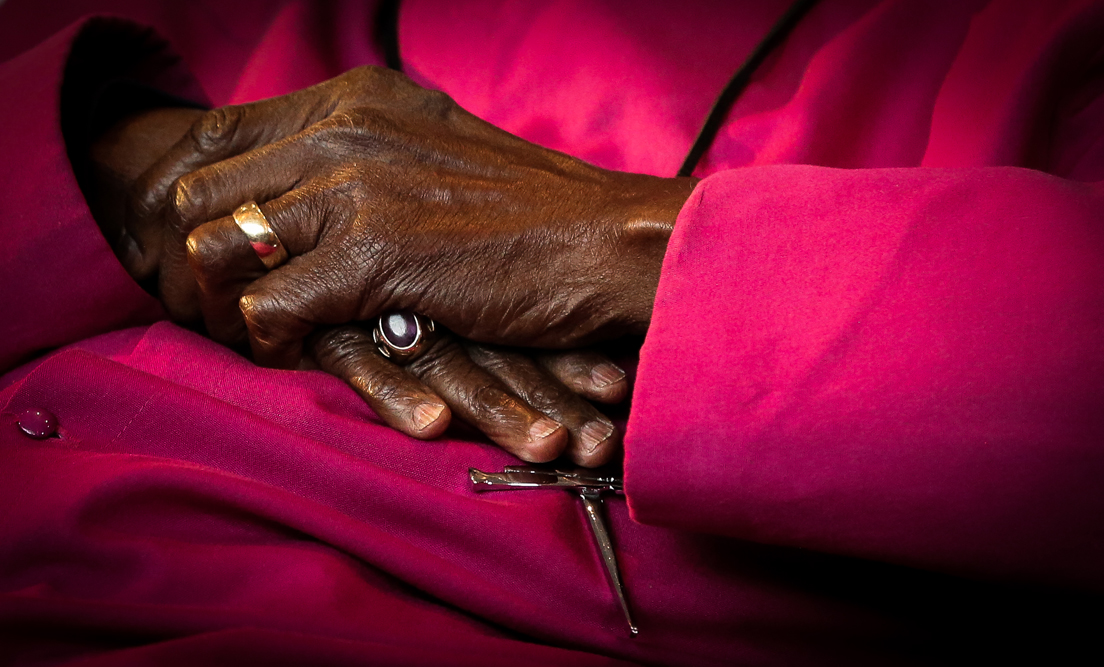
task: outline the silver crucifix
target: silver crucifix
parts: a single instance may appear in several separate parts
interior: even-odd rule
[[[620,605],[632,636],[637,636],[638,630],[631,617],[613,548],[601,509],[603,493],[623,491],[620,477],[596,475],[586,471],[568,471],[548,470],[525,466],[507,466],[502,473],[486,473],[473,468],[468,471],[475,491],[509,490],[558,487],[572,490],[579,494],[593,535],[606,570],[611,588]]]

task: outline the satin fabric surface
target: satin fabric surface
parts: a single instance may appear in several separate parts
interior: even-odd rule
[[[224,105],[282,94],[381,59],[372,2],[63,2],[48,13],[29,0],[8,0],[0,9],[0,183],[0,366],[0,654],[4,662],[98,664],[724,664],[925,663],[1085,648],[1104,583],[1104,344],[1104,60],[1104,5],[1098,2],[823,0],[759,69],[696,174],[705,177],[680,215],[666,258],[651,328],[640,355],[625,445],[626,498],[608,502],[612,531],[641,636],[629,640],[574,498],[556,491],[476,496],[465,481],[468,467],[495,470],[516,461],[463,427],[437,442],[417,442],[391,431],[342,383],[321,373],[268,371],[171,322],[114,260],[77,188],[60,130],[59,99],[70,48],[77,36],[149,60],[151,24],[183,58],[138,75],[167,91]],[[786,3],[468,2],[405,1],[398,25],[407,74],[509,132],[609,168],[672,176],[717,93]],[[15,426],[20,414],[35,407],[58,417],[58,437],[31,441]],[[86,13],[116,14],[136,22],[80,19]]]

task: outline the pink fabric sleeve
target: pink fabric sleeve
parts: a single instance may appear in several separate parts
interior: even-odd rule
[[[117,261],[89,211],[72,171],[61,129],[60,104],[63,77],[74,43],[84,39],[83,57],[104,60],[81,68],[107,80],[115,76],[126,76],[177,94],[195,95],[191,79],[159,40],[134,24],[113,19],[94,19],[75,24],[29,51],[0,65],[0,87],[9,103],[0,107],[0,144],[4,158],[0,164],[0,268],[0,370],[42,351],[107,331],[154,320],[162,315],[159,303],[136,284]]]
[[[724,172],[702,181],[681,214],[667,252],[652,324],[644,347],[626,441],[626,487],[633,517],[642,522],[813,549],[980,577],[1104,589],[1104,314],[1104,193],[1101,188],[1016,168],[845,170],[797,166],[773,166]]]

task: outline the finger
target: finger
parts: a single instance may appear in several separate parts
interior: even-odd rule
[[[245,235],[231,218],[224,218],[199,226],[187,238],[187,261],[199,287],[198,302],[208,335],[218,342],[229,345],[244,341],[247,333],[238,302],[248,284],[266,275],[267,270]]]
[[[553,460],[562,454],[568,444],[569,434],[563,426],[518,398],[498,379],[474,363],[454,338],[443,338],[425,354],[405,367],[418,377],[450,406],[454,415],[473,425],[506,450],[523,460],[531,462],[544,462]]]
[[[188,235],[201,224],[229,213],[240,204],[252,200],[262,201],[279,196],[291,188],[302,178],[300,161],[287,154],[284,160],[249,171],[248,178],[218,180],[216,190],[210,190],[210,179],[203,178],[203,174],[220,172],[226,162],[217,162],[177,178],[165,196],[161,194],[163,183],[157,182],[153,185],[138,185],[140,202],[132,204],[127,226],[131,230],[147,229],[152,226],[140,219],[161,216],[162,222],[154,227],[162,238],[163,256],[160,260],[159,285],[162,299],[173,318],[179,321],[190,321],[199,317],[196,308],[198,286],[189,268],[185,243]],[[204,154],[196,154],[173,165],[174,170],[197,168],[204,160],[219,160],[221,153],[214,149]],[[247,162],[250,154],[229,158],[238,163]],[[248,172],[236,166],[231,172],[240,177]],[[162,179],[163,175],[154,174],[142,178]]]
[[[611,421],[525,354],[477,344],[466,344],[465,348],[472,360],[501,381],[516,395],[533,407],[563,424],[571,436],[566,452],[574,463],[588,468],[606,464],[619,450],[621,436]]]
[[[247,286],[268,273],[246,236],[231,217],[224,217],[197,227],[186,239],[187,264],[199,285],[199,306],[210,337],[225,343],[244,341],[246,331],[239,302]],[[312,249],[315,241],[311,232],[303,232],[304,227],[313,226],[314,214],[318,208],[309,192],[301,189],[293,191],[260,207],[263,213],[291,256],[298,256]]]
[[[324,330],[310,338],[311,353],[321,369],[346,381],[390,427],[417,438],[429,439],[441,436],[451,421],[451,412],[446,403],[414,376],[378,355],[369,333],[360,327],[349,325]]]
[[[571,350],[544,353],[537,355],[538,362],[564,384],[578,394],[592,400],[604,403],[618,403],[626,397],[629,389],[625,371],[612,362],[603,354],[590,350]]]
[[[261,277],[246,288],[238,302],[247,330],[254,361],[263,366],[278,368],[293,368],[302,356],[302,341],[316,326],[340,324],[358,319],[359,300],[344,296],[361,293],[363,289],[353,272],[341,270],[341,264],[322,249],[294,258],[286,264]]]
[[[257,199],[261,212],[291,257],[301,255],[315,249],[324,226],[344,224],[347,218],[355,214],[344,202],[328,197],[323,184],[315,181],[308,181],[300,186],[282,193],[268,201]],[[234,224],[232,213],[246,200],[239,202],[224,215],[210,221],[225,221],[228,226]]]
[[[167,196],[169,224],[177,229],[182,238],[199,225],[217,218],[229,215],[239,206],[247,201],[266,202],[282,195],[307,178],[307,172],[312,155],[312,147],[294,136],[217,162],[200,167],[179,177],[172,185]]]
[[[296,157],[302,147],[294,145],[282,152],[271,146],[209,166],[182,177],[173,186],[165,213],[164,227],[168,235],[161,267],[162,295],[168,292],[174,297],[173,302],[192,303],[191,295],[195,288],[189,269],[186,239],[191,232],[209,220],[232,213],[234,209],[247,201],[264,201],[284,194],[303,178],[303,161]],[[321,220],[316,216],[300,216],[316,224],[309,226],[286,222],[281,236],[278,221],[273,226],[287,246],[299,246],[299,252],[305,251],[307,245],[294,243],[300,236],[292,233],[300,230],[316,235]],[[309,198],[294,190],[282,204],[272,208],[278,211],[298,208],[297,204]],[[278,155],[279,159],[252,161],[256,152]],[[270,222],[280,217],[276,212]]]
[[[214,164],[292,135],[328,115],[330,109],[325,96],[319,90],[308,89],[288,95],[243,105],[221,107],[209,111],[191,126],[189,131],[139,178],[136,184],[136,206],[139,211],[149,213],[156,210],[168,197],[169,190],[179,178],[203,166]]]
[[[221,107],[206,112],[179,141],[142,175],[136,186],[136,202],[142,211],[153,212],[168,198],[169,190],[179,178],[204,166],[211,165],[288,138],[325,119],[342,107],[368,100],[381,102],[397,97],[397,88],[422,91],[406,77],[385,68],[373,67],[359,67],[329,81],[286,95],[247,104]],[[198,224],[226,214],[211,213]]]

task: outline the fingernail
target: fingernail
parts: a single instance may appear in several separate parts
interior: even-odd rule
[[[444,406],[440,404],[428,403],[421,403],[416,406],[413,411],[414,420],[416,428],[420,431],[426,428],[437,420],[444,410]]]
[[[588,422],[581,430],[580,435],[581,444],[586,453],[592,453],[597,447],[608,439],[613,434],[614,428],[612,423],[602,420],[596,420]]]
[[[546,417],[542,417],[532,424],[529,430],[529,437],[531,441],[545,439],[561,427],[561,424]]]
[[[612,363],[604,362],[593,368],[591,374],[591,379],[594,384],[595,388],[603,388],[615,383],[625,378],[626,372]]]

